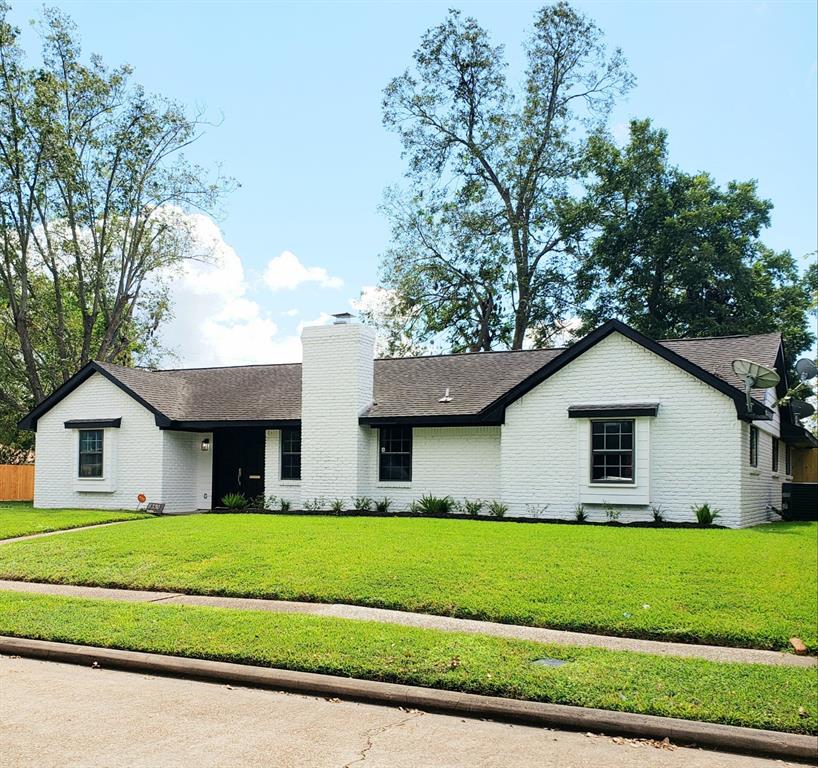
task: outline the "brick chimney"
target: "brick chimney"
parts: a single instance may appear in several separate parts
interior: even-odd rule
[[[367,428],[359,425],[358,418],[371,404],[373,397],[373,383],[375,336],[374,330],[355,322],[351,314],[334,315],[336,321],[330,326],[308,326],[302,330],[302,467],[301,494],[302,500],[324,497],[327,501],[360,495],[361,482],[365,476],[369,444]]]

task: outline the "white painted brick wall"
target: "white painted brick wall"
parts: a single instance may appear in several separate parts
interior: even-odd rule
[[[367,451],[369,446],[365,429],[358,424],[358,417],[372,403],[375,335],[373,329],[357,324],[306,327],[302,334],[303,357],[302,372],[302,479],[301,490],[303,499],[349,497],[359,494],[361,476],[367,472]]]
[[[212,451],[201,451],[201,441],[207,437],[213,443],[212,433],[175,432],[162,430],[163,450],[163,476],[161,500],[166,504],[165,511],[169,513],[189,512],[199,509],[208,509],[212,506],[210,498],[212,483],[211,479]]]
[[[650,502],[667,508],[667,520],[692,521],[691,505],[707,502],[722,510],[721,524],[737,526],[752,522],[742,514],[742,423],[737,419],[733,402],[724,395],[617,333],[611,335],[507,408],[501,441],[501,471],[503,498],[510,506],[510,514],[526,514],[526,505],[549,505],[547,516],[571,517],[584,489],[591,485],[578,457],[578,429],[589,428],[588,421],[567,418],[568,405],[585,403],[660,402],[659,414],[650,424]],[[623,506],[621,521],[652,518],[648,505]],[[617,492],[630,493],[625,489],[605,489],[608,502],[615,503]],[[605,519],[602,507],[588,507],[593,519]]]
[[[281,480],[280,430],[267,430],[265,442],[265,488],[264,492],[266,497],[274,496],[279,500],[284,499],[290,502],[293,509],[300,509],[302,505],[300,481],[286,480]]]
[[[413,433],[412,477],[411,483],[378,481],[378,466],[379,432],[377,428],[367,428],[367,446],[368,482],[362,485],[362,494],[376,499],[391,498],[393,510],[404,510],[413,501],[426,494],[441,496],[449,495],[458,500],[479,498],[486,501],[500,499],[500,427],[436,427],[432,428],[414,428]]]
[[[34,506],[46,508],[72,507],[102,509],[136,509],[138,493],[143,492],[150,501],[162,501],[162,432],[156,427],[153,415],[103,376],[96,373],[37,420]],[[104,474],[114,473],[115,478],[112,489],[106,492],[76,491],[76,486],[94,488],[95,480],[77,482],[78,458],[75,430],[65,429],[64,422],[68,420],[121,418],[121,428],[105,430]]]

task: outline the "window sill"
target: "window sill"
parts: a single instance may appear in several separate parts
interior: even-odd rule
[[[633,489],[638,487],[638,483],[627,483],[623,482],[619,483],[615,482],[589,482],[587,485],[588,488],[616,488]]]
[[[772,478],[776,479],[780,478],[780,473],[777,472],[773,472],[771,475]]]
[[[402,481],[378,481],[376,487],[381,488],[412,488],[412,482]]]
[[[298,487],[302,484],[300,480],[284,480],[282,479],[278,481],[278,485],[285,487]]]
[[[760,475],[760,471],[754,468],[749,470],[749,474],[752,476],[758,476]]]

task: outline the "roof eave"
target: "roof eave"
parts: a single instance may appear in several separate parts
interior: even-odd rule
[[[36,406],[17,423],[18,428],[36,432],[37,421],[41,417],[95,373],[100,374],[153,414],[157,427],[164,427],[172,422],[169,418],[95,361],[90,361],[81,369]]]
[[[605,322],[501,396],[487,407],[483,412],[501,410],[504,415],[505,408],[611,334],[617,332],[728,396],[734,403],[738,419],[749,421],[756,420],[771,420],[774,416],[772,410],[752,397],[747,411],[745,394],[720,378],[659,343],[642,334],[619,320],[612,319]]]

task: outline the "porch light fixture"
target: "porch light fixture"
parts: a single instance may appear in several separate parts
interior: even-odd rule
[[[201,451],[206,452],[210,450],[210,442],[209,438],[204,438],[201,442]]]

